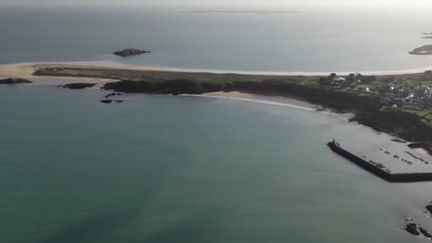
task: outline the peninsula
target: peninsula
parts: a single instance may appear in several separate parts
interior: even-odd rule
[[[178,95],[183,94],[204,94],[210,92],[230,92],[235,91],[245,93],[273,96],[282,96],[294,98],[341,113],[351,113],[355,115],[350,119],[379,131],[395,135],[408,141],[418,142],[428,149],[432,143],[432,71],[408,74],[364,75],[357,73],[352,73],[348,75],[338,75],[334,73],[327,75],[266,75],[223,73],[150,70],[135,68],[127,68],[55,63],[57,64],[27,64],[26,68],[19,67],[23,70],[31,71],[30,76],[20,76],[24,78],[39,79],[53,78],[60,80],[65,78],[94,83],[103,89],[126,93],[149,93]],[[11,74],[19,76],[19,72],[7,72],[9,69],[0,67],[0,76]]]

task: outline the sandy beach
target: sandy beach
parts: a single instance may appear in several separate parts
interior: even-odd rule
[[[205,93],[201,95],[191,95],[193,96],[215,98],[222,98],[234,100],[254,102],[267,104],[283,106],[287,106],[298,109],[309,111],[313,111],[317,110],[318,106],[312,104],[292,97],[283,96],[275,96],[255,94],[241,92],[235,91],[230,92],[211,92]]]
[[[63,66],[67,67],[82,68],[101,68],[109,70],[144,71],[181,72],[212,73],[217,74],[232,73],[244,75],[303,76],[317,76],[328,75],[328,73],[318,72],[261,72],[239,71],[217,70],[187,69],[159,67],[148,67],[129,65],[112,62],[107,62],[102,61],[98,62],[56,62],[34,63],[19,63],[0,65],[0,78],[22,78],[30,80],[36,84],[61,85],[71,83],[96,83],[99,88],[105,83],[115,81],[115,79],[92,78],[82,77],[37,76],[32,73],[40,68],[48,68],[53,67],[58,68]],[[255,94],[239,92],[234,91],[232,92],[213,92],[196,95],[183,95],[186,96],[192,96],[214,98],[235,100],[260,103],[272,105],[284,106],[307,111],[318,111],[332,117],[339,119],[347,120],[354,115],[349,113],[344,114],[340,114],[325,110],[321,110],[319,106],[298,99],[293,97]],[[364,72],[365,74],[374,75],[391,75],[410,74],[421,73],[431,68],[418,68],[419,69],[375,72]],[[343,75],[348,73],[339,73]]]
[[[60,77],[40,76],[36,76],[32,74],[37,66],[49,66],[50,64],[25,63],[24,63],[19,63],[13,64],[0,65],[0,78],[21,78],[30,80],[36,84],[52,84],[59,85],[78,82],[83,83],[93,83],[102,84],[113,80],[108,79],[88,78],[78,77],[80,78],[74,77]]]
[[[100,68],[117,70],[116,69],[135,71],[152,71],[175,72],[190,72],[203,73],[226,74],[253,75],[289,76],[325,76],[329,75],[329,72],[286,72],[264,71],[225,70],[209,69],[202,69],[184,68],[170,67],[142,66],[130,65],[107,61],[96,61],[92,62],[52,62],[30,63],[17,63],[0,65],[0,77],[7,77],[31,79],[35,82],[46,83],[65,83],[79,80],[79,82],[92,82],[103,83],[111,80],[108,79],[82,78],[54,77],[56,78],[48,77],[34,76],[32,74],[37,67],[64,66],[80,68]],[[340,75],[347,75],[351,73],[360,73],[366,75],[398,75],[422,73],[428,70],[432,70],[432,66],[401,70],[371,71],[334,72]]]
[[[14,64],[0,65],[0,77],[7,78],[22,78],[31,80],[36,84],[53,84],[58,85],[76,82],[85,83],[96,83],[100,85],[107,82],[112,82],[112,79],[85,78],[81,77],[61,77],[39,76],[33,75],[33,72],[39,67],[49,67],[50,65],[54,65],[58,66],[59,63],[49,63],[45,64],[33,63],[18,63]],[[245,101],[263,103],[274,105],[287,106],[294,108],[310,111],[316,111],[318,107],[317,106],[301,100],[289,97],[261,95],[238,92],[211,92],[200,95],[184,95],[187,96],[196,96],[214,98],[222,98]],[[124,67],[116,67],[107,65],[103,66],[92,63],[61,63],[59,64],[76,67],[100,67],[116,69],[116,68],[120,68],[124,69]],[[143,67],[135,69],[130,70],[150,70],[150,69]],[[158,69],[155,70],[151,69],[153,71],[162,71]]]
[[[264,95],[248,93],[241,92],[235,91],[229,92],[210,92],[199,95],[183,95],[181,96],[200,97],[206,98],[225,99],[249,102],[272,105],[281,106],[312,112],[319,112],[319,113],[333,118],[342,120],[347,121],[355,115],[351,113],[336,113],[326,109],[314,104],[301,100],[294,97],[284,96]]]

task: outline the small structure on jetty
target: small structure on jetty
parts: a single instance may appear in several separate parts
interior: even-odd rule
[[[331,150],[371,173],[389,182],[411,182],[432,181],[432,164],[427,161],[426,159],[415,156],[410,152],[408,151],[398,154],[393,154],[390,152],[383,149],[380,149],[378,153],[372,153],[368,156],[364,155],[359,155],[345,147],[344,147],[334,139],[327,144]]]

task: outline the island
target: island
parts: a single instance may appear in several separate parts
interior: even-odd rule
[[[151,53],[151,51],[138,49],[132,48],[127,48],[129,49],[125,49],[118,51],[113,52],[113,54],[121,57],[125,57],[138,55],[142,54]]]
[[[414,55],[432,55],[432,45],[425,45],[420,47],[419,47],[409,52],[409,54]],[[432,38],[432,37],[428,36],[423,37],[426,38]]]

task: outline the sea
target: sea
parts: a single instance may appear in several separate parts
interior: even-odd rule
[[[263,9],[223,8],[210,9],[195,7],[170,8],[128,7],[49,8],[1,7],[0,12],[0,63],[55,61],[99,61],[140,66],[237,71],[318,72],[347,72],[404,70],[431,67],[432,60],[431,56],[416,56],[407,54],[413,49],[426,44],[432,44],[432,39],[423,39],[421,34],[432,32],[431,22],[432,18],[428,9],[377,9],[299,7]],[[152,51],[153,53],[124,59],[110,54],[124,48],[138,48]]]
[[[325,112],[316,112],[271,103],[201,97],[135,94],[122,96],[123,103],[103,104],[99,102],[107,92],[94,88],[79,90],[62,89],[54,85],[28,84],[0,87],[0,242],[14,243],[71,242],[208,243],[317,242],[384,243],[429,242],[424,238],[411,236],[402,230],[407,218],[413,218],[432,231],[432,220],[423,210],[432,198],[432,183],[427,183],[390,184],[368,173],[330,151],[325,144],[335,138],[362,149],[401,146],[391,141],[391,137]],[[408,51],[429,41],[421,38],[421,33],[431,31],[431,15],[419,10],[415,17],[411,11],[300,8],[281,10],[254,10],[118,8],[0,8],[0,63],[55,61],[106,62],[122,65],[223,70],[268,71],[331,71],[412,69],[430,65],[431,57],[407,55]],[[110,52],[127,46],[152,50],[151,54],[124,59],[113,56]]]

